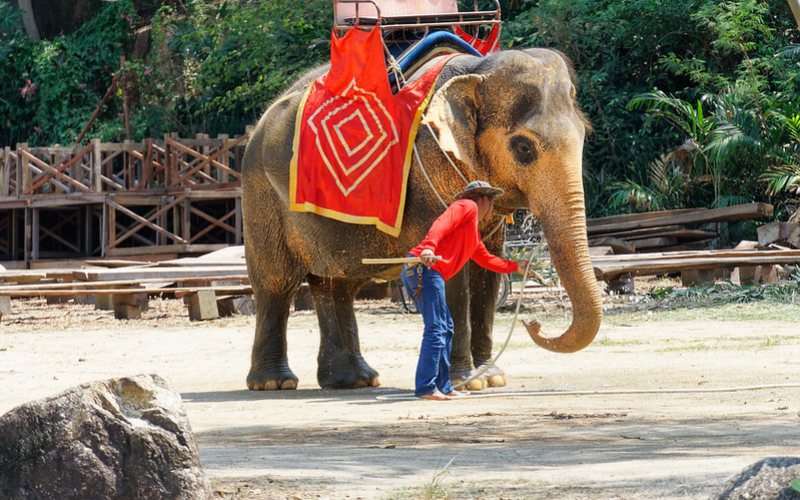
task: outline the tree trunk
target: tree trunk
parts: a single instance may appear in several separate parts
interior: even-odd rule
[[[31,0],[17,0],[18,8],[22,11],[22,15],[24,27],[29,37],[34,40],[39,40],[40,38],[39,30],[35,19],[31,3]]]

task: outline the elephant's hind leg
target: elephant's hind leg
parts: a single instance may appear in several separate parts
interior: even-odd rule
[[[375,387],[380,385],[378,373],[368,365],[361,355],[358,331],[354,310],[355,295],[365,280],[352,280],[324,278],[309,275],[308,279],[320,327],[321,339],[318,357],[318,369],[317,376],[319,385],[324,388],[357,388],[370,386]]]
[[[247,385],[250,390],[264,390],[297,389],[298,379],[288,366],[286,332],[291,302],[298,287],[279,293],[271,293],[260,287],[255,287],[254,291],[257,305],[256,330],[252,351],[250,372],[247,377]]]

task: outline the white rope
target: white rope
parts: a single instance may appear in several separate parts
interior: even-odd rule
[[[417,146],[415,141],[413,148],[414,153],[421,170],[424,176],[435,195],[442,205],[446,208],[449,206],[444,200],[441,196],[438,191],[434,186],[422,162],[421,157],[419,154]]]
[[[621,389],[599,390],[550,390],[528,391],[510,391],[491,393],[473,393],[468,396],[453,399],[468,399],[502,397],[531,397],[554,396],[584,396],[607,395],[632,395],[655,394],[696,394],[723,393],[795,388],[800,388],[800,383],[787,383],[785,384],[773,384],[711,388],[682,388],[660,389]],[[420,399],[412,393],[402,393],[377,396],[376,400],[387,401],[414,400]]]
[[[426,123],[427,128],[432,136],[434,140],[439,147],[441,152],[447,159],[450,164],[466,185],[469,182],[467,178],[455,164],[450,157],[445,151],[438,139],[436,134],[429,123]],[[471,169],[475,174],[474,170]]]
[[[466,385],[470,382],[482,376],[485,372],[494,367],[496,362],[503,353],[509,344],[516,325],[523,296],[521,291],[516,304],[515,311],[507,337],[501,348],[496,355],[492,358],[490,362],[483,364],[478,370],[465,380],[453,386],[455,390]],[[536,255],[531,251],[525,270],[522,283],[524,289],[524,284],[533,261]]]

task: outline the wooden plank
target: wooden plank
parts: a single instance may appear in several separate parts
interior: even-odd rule
[[[589,242],[590,249],[593,247],[602,247],[606,246],[611,248],[614,254],[624,254],[635,253],[636,249],[633,245],[619,238],[609,237],[600,237],[602,238],[591,239]]]
[[[146,278],[138,279],[134,285],[128,280],[86,281],[75,281],[40,284],[35,284],[8,286],[0,283],[0,291],[11,291],[22,288],[26,290],[70,290],[74,292],[83,293],[96,289],[126,287],[145,284],[153,288],[165,288],[175,283],[190,283],[194,286],[205,286],[215,281],[224,280],[228,282],[241,282],[246,283],[250,281],[247,275],[228,275],[226,276],[195,276],[164,279],[162,278]]]
[[[140,294],[190,294],[202,291],[210,291],[220,296],[231,295],[247,295],[252,294],[252,287],[248,286],[226,286],[224,287],[187,287],[165,288],[150,288],[146,287],[136,288],[132,287],[126,288],[95,289],[81,292],[90,295],[129,295],[133,293]],[[23,288],[12,290],[4,290],[0,291],[0,297],[37,297],[60,296],[71,296],[76,295],[76,290],[31,290]]]
[[[240,265],[233,265],[229,266],[212,266],[199,268],[183,267],[177,267],[169,268],[161,267],[126,269],[77,270],[72,273],[75,280],[85,281],[136,280],[157,278],[163,280],[194,277],[201,278],[211,276],[227,279],[231,276],[243,276],[247,274],[246,266]]]
[[[640,221],[659,218],[687,213],[706,209],[700,208],[688,208],[672,210],[647,212],[609,216],[606,217],[587,219],[587,226],[591,231],[594,227],[634,221]]]
[[[702,269],[713,269],[772,264],[800,264],[800,255],[782,255],[764,256],[753,255],[746,257],[720,257],[710,258],[706,257],[670,259],[666,258],[635,262],[599,263],[593,262],[597,279],[605,279],[625,273],[630,273],[636,275],[648,275]]]
[[[120,248],[108,249],[106,255],[110,257],[133,256],[140,256],[155,255],[175,253],[183,254],[190,253],[205,253],[226,247],[228,245],[222,244],[194,244],[192,245],[162,245],[146,247]]]
[[[664,252],[644,254],[636,254],[612,256],[599,256],[592,259],[593,263],[614,262],[646,261],[658,258],[680,259],[707,258],[737,258],[746,259],[750,257],[763,256],[771,256],[800,257],[800,250],[768,250],[746,249],[741,250],[731,249],[713,250],[696,251],[674,252]]]
[[[677,238],[657,237],[650,237],[652,238],[647,238],[632,240],[629,243],[638,251],[642,249],[653,248],[658,248],[670,246],[677,244]]]
[[[592,232],[592,237],[614,237],[622,239],[627,239],[631,238],[644,237],[663,234],[661,233],[668,231],[686,229],[684,226],[676,225],[669,226],[649,227],[635,230],[617,231],[598,233]]]
[[[712,240],[707,240],[692,241],[671,246],[648,249],[641,249],[641,253],[656,252],[666,253],[669,252],[677,252],[696,251],[709,250],[711,247]]]
[[[705,209],[665,216],[653,217],[642,220],[633,220],[616,223],[607,223],[595,225],[588,231],[592,234],[614,231],[619,231],[671,225],[698,224],[719,221],[732,221],[753,219],[771,216],[773,212],[773,206],[766,203],[752,203],[717,209]]]

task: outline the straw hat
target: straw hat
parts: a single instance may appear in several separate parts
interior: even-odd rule
[[[474,194],[485,196],[490,198],[494,198],[503,194],[505,190],[491,186],[488,182],[477,180],[469,183],[462,192],[458,193],[455,197],[455,199],[462,199],[470,197]]]

